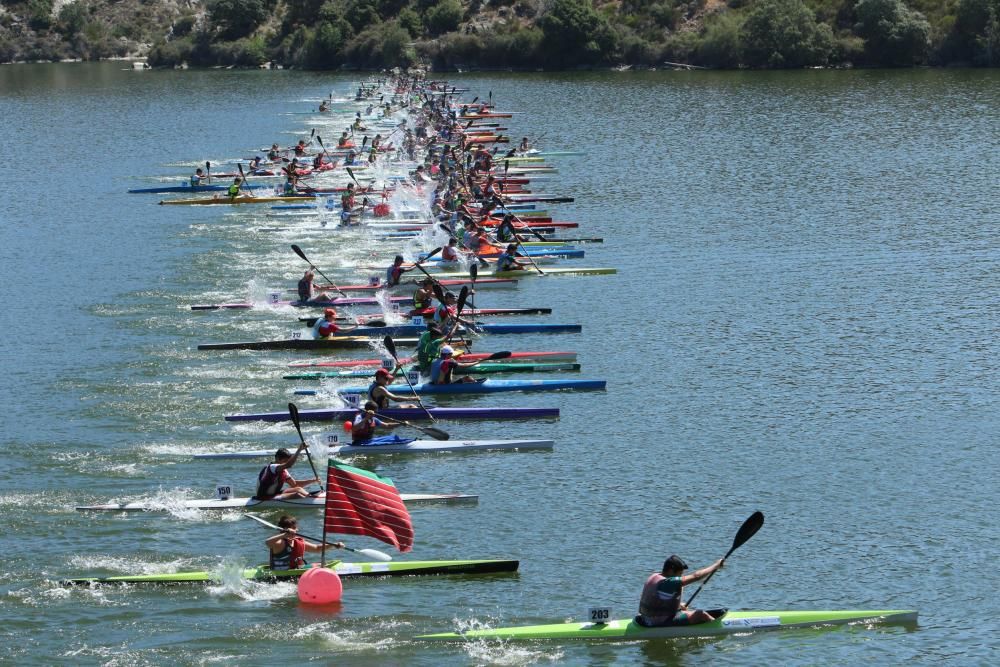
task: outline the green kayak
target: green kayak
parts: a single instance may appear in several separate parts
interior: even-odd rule
[[[493,639],[509,641],[542,640],[593,640],[624,641],[688,637],[703,637],[789,628],[797,628],[865,622],[870,623],[916,623],[918,611],[910,610],[787,611],[752,611],[732,612],[719,609],[708,611],[717,617],[715,621],[697,625],[681,625],[657,627],[641,626],[631,619],[613,620],[606,623],[564,623],[467,631],[463,633],[443,633],[417,636],[421,640],[456,641],[471,639]]]
[[[482,574],[517,571],[519,564],[517,560],[444,560],[440,561],[412,561],[366,562],[360,563],[338,561],[327,566],[343,578],[426,575]],[[214,583],[225,577],[219,572],[192,571],[160,574],[75,578],[61,581],[63,585],[118,584],[159,584]],[[271,583],[298,579],[307,569],[273,570],[264,565],[243,570],[240,577],[249,580]]]
[[[482,363],[469,370],[477,374],[484,373],[544,372],[567,371],[579,371],[582,365],[578,363]],[[294,380],[308,380],[328,378],[367,378],[372,376],[373,372],[369,369],[353,370],[322,372],[313,372],[285,375],[283,379]]]

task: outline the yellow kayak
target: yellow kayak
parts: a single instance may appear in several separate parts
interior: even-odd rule
[[[284,202],[295,202],[312,201],[316,198],[308,195],[286,196],[259,196],[241,195],[234,198],[223,194],[216,197],[162,200],[158,204],[165,205],[224,205],[247,204],[262,204]]]

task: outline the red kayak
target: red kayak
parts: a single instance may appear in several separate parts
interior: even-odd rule
[[[576,362],[577,352],[552,351],[550,352],[513,352],[508,360],[517,360],[526,362],[530,360],[542,362]],[[291,367],[317,367],[344,368],[378,366],[383,364],[383,359],[356,359],[358,360],[334,361],[308,361],[292,362],[287,365]],[[463,361],[476,361],[487,358],[491,353],[475,353],[469,352],[456,356]],[[415,357],[400,357],[399,361],[404,364],[415,362]]]
[[[386,289],[385,285],[338,285],[340,290],[346,292],[371,292]],[[514,279],[494,278],[483,278],[476,281],[476,285],[479,286],[486,284],[499,286],[504,285],[511,287],[515,287],[518,281]],[[445,279],[436,281],[444,287],[459,287],[467,285],[471,286],[473,282],[469,279]],[[321,285],[316,287],[316,291],[337,291],[333,285]],[[415,287],[416,283],[410,282],[405,282],[395,287],[411,288]]]

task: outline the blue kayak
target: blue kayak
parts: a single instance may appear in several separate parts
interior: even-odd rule
[[[135,189],[129,189],[127,193],[193,193],[223,191],[227,190],[231,183],[224,184],[192,186],[188,184],[183,184],[179,186],[165,186]],[[243,184],[242,189],[257,189],[274,186],[255,185]]]
[[[551,248],[542,247],[534,248],[527,248],[527,256],[534,257],[556,256],[564,258],[580,258],[585,257],[585,251],[577,249],[568,249],[555,247]],[[426,254],[421,254],[419,259],[423,259],[427,262],[445,262],[439,255],[425,260]],[[494,259],[496,256],[484,255],[484,259]],[[523,251],[519,251],[518,256],[524,256]]]
[[[481,332],[495,335],[533,333],[580,333],[583,325],[575,324],[559,324],[525,323],[523,324],[481,324],[476,326],[475,330]],[[342,332],[347,336],[377,336],[381,335],[402,336],[418,336],[427,330],[426,325],[405,324],[396,326],[376,327],[360,327]],[[467,333],[469,327],[461,327],[458,333]]]
[[[606,381],[602,380],[498,380],[490,378],[469,383],[434,384],[422,383],[413,385],[413,391],[418,394],[464,394],[493,393],[515,391],[594,390],[602,390],[606,388]],[[351,387],[336,389],[339,394],[365,394],[368,390],[367,386]],[[295,394],[314,395],[317,390],[296,390]],[[409,387],[402,385],[394,386],[394,389],[405,395]]]

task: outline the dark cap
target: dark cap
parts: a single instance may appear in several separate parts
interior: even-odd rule
[[[672,555],[664,561],[662,572],[665,572],[677,570],[684,570],[688,569],[688,565],[677,555]]]
[[[275,460],[284,460],[290,458],[291,456],[290,452],[285,448],[281,448],[276,451],[275,456],[274,455]]]

